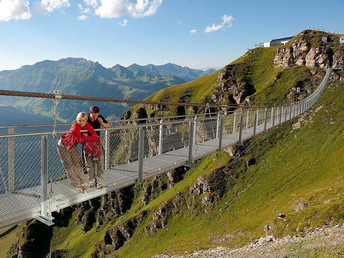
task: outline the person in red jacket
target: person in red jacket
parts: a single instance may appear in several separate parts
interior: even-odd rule
[[[75,188],[77,192],[81,192],[88,189],[86,179],[79,161],[78,148],[76,147],[78,143],[82,144],[86,144],[88,142],[95,142],[99,143],[99,138],[97,134],[91,125],[87,121],[88,118],[86,112],[80,112],[76,118],[76,122],[73,123],[70,129],[71,132],[63,134],[57,144],[57,148],[62,164],[71,184]],[[81,132],[81,130],[87,130],[87,132]]]

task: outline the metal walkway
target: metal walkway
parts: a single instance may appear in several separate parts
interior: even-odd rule
[[[0,135],[0,227],[35,218],[49,225],[53,223],[51,213],[78,203],[86,201],[125,187],[180,166],[187,165],[210,154],[227,147],[241,142],[280,124],[299,116],[313,106],[324,90],[332,69],[328,69],[324,78],[317,90],[304,100],[291,105],[275,107],[268,109],[252,109],[242,110],[229,114],[219,114],[215,116],[195,117],[173,120],[155,121],[145,124],[137,124],[101,130],[106,133],[103,138],[105,149],[105,160],[106,166],[104,184],[102,189],[93,188],[78,194],[71,185],[68,179],[63,178],[63,170],[56,151],[56,142],[51,133],[36,133],[16,135]]]

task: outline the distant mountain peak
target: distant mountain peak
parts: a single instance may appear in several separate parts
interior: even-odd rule
[[[172,63],[168,63],[161,65],[156,65],[150,64],[144,65],[142,66],[135,63],[134,63],[126,68],[132,71],[139,70],[140,70],[154,77],[155,76],[162,76],[162,77],[174,75],[186,81],[194,80],[200,77],[204,76],[213,72],[215,72],[215,70],[203,71],[204,70],[194,69],[190,68],[186,66],[183,67],[179,65]]]

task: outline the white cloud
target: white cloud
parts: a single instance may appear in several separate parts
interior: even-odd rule
[[[234,19],[232,16],[230,16],[224,15],[222,18],[223,22],[221,24],[217,25],[213,24],[212,26],[207,26],[204,31],[206,33],[214,32],[226,27],[228,28],[232,27],[232,23]]]
[[[78,16],[78,18],[79,20],[84,21],[88,19],[88,16],[85,15],[82,15]]]
[[[95,11],[96,15],[100,16],[102,18],[117,18],[128,14],[128,10],[129,2],[126,0],[100,0],[100,5]]]
[[[84,0],[84,3],[88,6],[92,6],[90,7],[96,8],[99,4],[98,0]]]
[[[127,15],[129,15],[136,18],[140,18],[148,16],[154,15],[160,6],[163,0],[136,0],[136,3],[133,3],[129,0],[100,0],[100,7],[96,8],[95,13],[102,18],[118,18]]]
[[[71,3],[70,5],[69,0],[41,0],[40,3],[37,4],[37,11],[43,13],[50,13],[57,9],[71,6]]]
[[[155,14],[157,10],[160,6],[163,0],[137,0],[136,4],[130,4],[128,8],[130,15],[136,18],[140,18],[153,15]]]
[[[78,8],[80,9],[81,13],[88,14],[90,14],[91,11],[90,8],[85,8],[80,4],[78,4]]]
[[[193,35],[197,33],[197,30],[196,29],[193,29],[190,31],[190,35]]]
[[[128,23],[128,20],[126,19],[124,19],[123,22],[119,22],[118,24],[122,27],[126,27]]]
[[[29,2],[26,0],[0,0],[0,21],[8,21],[12,19],[30,19],[31,15],[29,7]]]

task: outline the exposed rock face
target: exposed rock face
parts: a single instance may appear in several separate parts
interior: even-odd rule
[[[333,56],[333,65],[332,63],[333,68],[344,69],[344,49],[340,49],[336,51],[335,52]]]
[[[211,96],[212,101],[215,102],[235,103],[238,104],[242,103],[247,97],[255,92],[255,90],[249,78],[243,78],[239,79],[236,77],[237,69],[237,65],[229,65],[225,67],[224,71],[218,74],[218,86],[214,93]]]
[[[20,238],[13,248],[11,248],[9,253],[10,257],[46,257],[49,252],[50,241],[52,237],[53,233],[52,227],[45,225],[38,221],[34,219],[35,220],[27,221],[21,233]]]
[[[343,69],[344,65],[344,46],[339,45],[339,39],[332,39],[332,37],[321,37],[322,35],[315,32],[306,30],[299,35],[301,36],[294,41],[291,47],[285,48],[278,48],[276,55],[274,59],[274,63],[276,67],[280,67],[287,68],[295,65],[304,66],[311,67],[309,68],[319,67],[323,69],[326,69],[330,67],[336,68]],[[312,40],[316,42],[314,47],[310,44]]]

